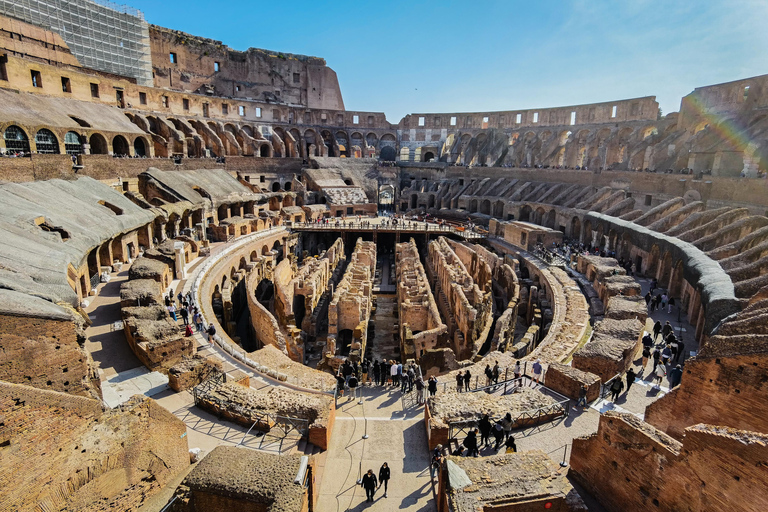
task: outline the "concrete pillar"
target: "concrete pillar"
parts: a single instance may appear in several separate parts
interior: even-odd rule
[[[186,279],[186,268],[185,270],[186,263],[184,249],[184,242],[177,242],[174,244],[175,258],[175,263],[176,273],[175,278],[180,280],[182,279]]]

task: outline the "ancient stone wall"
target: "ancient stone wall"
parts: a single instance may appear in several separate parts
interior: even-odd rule
[[[546,375],[546,386],[555,391],[574,400],[579,398],[582,384],[587,387],[587,393],[586,397],[588,402],[596,400],[599,396],[601,387],[601,383],[600,379],[597,375],[579,370],[575,368],[557,363],[551,363],[547,366]]]
[[[171,367],[196,353],[196,345],[193,337],[185,337],[181,328],[171,319],[165,306],[161,304],[136,307],[123,307],[121,311],[126,339],[131,349],[140,361],[150,370],[167,372]]]
[[[106,510],[112,507],[135,509],[190,464],[184,423],[150,399],[137,396],[116,409],[102,412],[101,401],[31,387],[0,382],[0,407],[3,411],[3,421],[0,430],[3,455],[0,459],[0,471],[4,476],[0,489],[3,505],[10,510],[92,510]]]
[[[70,318],[62,314],[60,318],[35,317],[30,310],[30,316],[24,316],[5,314],[0,315],[0,380],[34,387],[47,390],[57,391],[100,399],[101,393],[99,377],[90,355],[80,346],[79,341],[83,336],[82,328],[77,325],[74,311]]]
[[[487,336],[493,316],[491,274],[489,265],[480,259],[467,247],[449,243],[443,236],[429,243],[429,267],[436,294],[440,297],[439,304],[443,305],[443,316],[449,319],[449,332],[453,330],[452,348],[456,353],[458,359],[470,359],[477,354]],[[474,276],[453,248],[458,248],[474,272]],[[482,281],[476,281],[472,278],[476,277]]]
[[[437,348],[447,348],[441,344],[447,341],[447,327],[442,320],[416,246],[415,242],[412,238],[409,242],[397,244],[395,249],[396,265],[398,310],[400,333],[401,357],[404,361],[409,358],[419,359],[425,350]]]
[[[372,242],[366,242],[359,238],[356,244],[343,277],[337,286],[328,308],[328,323],[329,347],[349,342],[348,346],[334,347],[343,354],[348,353],[350,359],[354,361],[361,361],[365,353],[368,329],[371,312],[373,289],[373,279],[376,267],[376,245]],[[343,331],[352,331],[347,340]]]
[[[768,397],[768,356],[764,353],[721,355],[708,356],[705,349],[702,354],[686,361],[680,386],[647,407],[645,417],[647,422],[678,439],[683,436],[687,427],[699,423],[717,424],[742,430],[768,433],[768,419],[764,413],[764,405]]]
[[[601,503],[609,512],[652,508],[663,511],[690,512],[701,511],[762,510],[768,507],[768,497],[764,491],[765,471],[763,463],[768,455],[768,444],[765,435],[723,427],[699,424],[686,429],[681,443],[631,415],[609,411],[601,417],[597,432],[585,438],[578,438],[573,441],[570,475]]]

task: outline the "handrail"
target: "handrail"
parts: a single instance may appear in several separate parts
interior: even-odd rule
[[[467,238],[485,238],[486,234],[471,230],[463,229],[458,229],[453,226],[445,224],[442,225],[420,221],[416,226],[407,226],[399,223],[395,225],[370,224],[366,226],[364,221],[338,221],[325,224],[324,223],[306,222],[294,222],[291,227],[293,229],[317,231],[331,231],[344,230],[389,231],[412,232],[445,232],[450,233]]]

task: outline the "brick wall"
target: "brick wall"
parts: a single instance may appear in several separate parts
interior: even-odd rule
[[[712,512],[737,510],[756,511],[768,510],[768,495],[765,491],[766,470],[764,461],[768,458],[768,439],[765,435],[701,424],[687,429],[681,443],[629,414],[609,412],[601,416],[598,432],[588,437],[574,439],[570,474],[610,512],[622,512],[630,510],[653,510],[683,512]]]
[[[89,367],[90,355],[78,345],[75,324],[71,321],[2,315],[0,321],[0,380],[27,385],[42,389],[59,391],[76,395],[92,397],[100,397],[100,384],[97,374]]]
[[[711,423],[741,429],[768,433],[768,417],[765,413],[765,405],[768,400],[768,356],[764,354],[756,354],[714,358],[696,358],[686,362],[680,386],[648,407],[645,416],[647,422],[677,438],[682,437],[686,427],[698,423]]]

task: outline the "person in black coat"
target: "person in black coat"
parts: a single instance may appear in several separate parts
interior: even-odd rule
[[[469,433],[465,439],[463,443],[464,447],[467,448],[467,457],[472,456],[477,457],[478,455],[477,428],[469,431]]]
[[[377,486],[377,481],[376,477],[373,473],[372,469],[369,469],[363,477],[361,481],[361,487],[364,487],[366,491],[367,501],[372,502]]]
[[[388,481],[390,478],[390,469],[385,461],[381,467],[379,471],[379,489],[383,483],[385,490],[383,497],[387,499],[387,493]]]
[[[464,387],[465,391],[468,392],[470,391],[470,386],[471,374],[469,370],[467,369],[463,377]]]
[[[489,437],[491,433],[493,426],[489,418],[489,414],[485,414],[478,424],[481,437],[481,445],[489,445]]]

